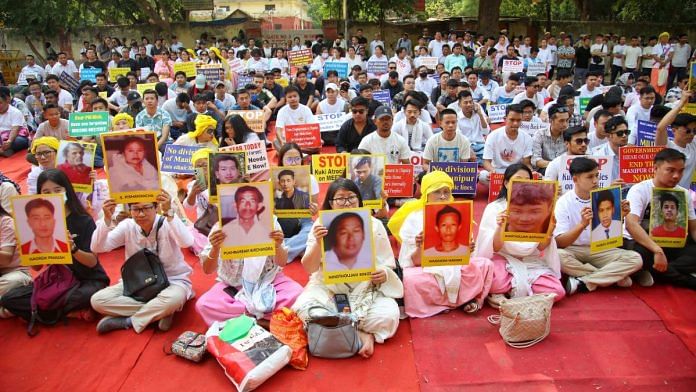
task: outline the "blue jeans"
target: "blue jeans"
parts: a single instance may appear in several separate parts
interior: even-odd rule
[[[101,147],[99,146],[98,145],[95,151],[94,162],[94,167],[97,168],[101,168],[104,166],[103,157],[103,152]]]
[[[483,154],[485,143],[477,142],[473,143],[471,143],[471,147],[474,152],[476,155],[478,166],[482,166],[483,160]]]
[[[313,221],[309,218],[305,218],[300,220],[301,229],[297,234],[291,237],[284,239],[284,244],[288,249],[288,262],[292,261],[299,256],[303,254],[306,248],[307,244],[308,235],[313,225]]]

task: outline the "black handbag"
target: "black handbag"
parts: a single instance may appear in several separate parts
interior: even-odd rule
[[[165,217],[160,217],[157,223],[155,235],[156,247],[157,254],[152,252],[146,248],[140,250],[131,256],[124,264],[121,269],[121,273],[124,290],[124,295],[145,303],[156,297],[160,292],[169,286],[169,282],[162,264],[158,255],[159,251],[159,245],[157,238],[159,230],[163,224]]]
[[[202,216],[198,218],[194,224],[194,228],[203,235],[208,236],[213,226],[217,223],[219,219],[217,206],[209,203],[206,208],[205,212]]]

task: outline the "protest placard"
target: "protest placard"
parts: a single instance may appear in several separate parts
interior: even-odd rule
[[[286,125],[284,129],[285,135],[287,142],[293,142],[298,144],[302,148],[321,148],[321,143],[320,126],[317,122],[308,124]]]
[[[516,73],[523,72],[524,66],[524,64],[522,60],[511,59],[509,60],[503,60],[502,72],[505,73]]]
[[[689,70],[689,79],[687,89],[688,90],[693,92],[696,91],[696,61],[690,63]],[[692,94],[690,101],[686,103],[682,109],[682,112],[690,113],[691,114],[696,115],[696,94]]]
[[[145,91],[148,90],[154,90],[156,85],[156,83],[140,83],[136,85],[138,93],[141,95],[141,99],[143,96]]]
[[[391,107],[391,98],[390,91],[388,90],[379,90],[373,92],[373,99],[388,107]]]
[[[69,135],[75,137],[95,136],[107,132],[109,129],[109,124],[110,118],[108,112],[73,112],[69,114]]]
[[[612,176],[614,165],[614,161],[612,156],[606,156],[586,155],[581,157],[583,157],[591,159],[597,162],[599,171],[598,186],[602,188],[610,186],[612,180]],[[565,155],[564,153],[565,161],[560,172],[560,178],[558,178],[559,184],[561,187],[561,194],[563,194],[574,189],[574,184],[569,169],[570,165],[575,158],[580,157],[573,155]]]
[[[71,255],[66,222],[65,203],[63,199],[63,194],[39,194],[37,195],[19,195],[11,198],[12,208],[16,237],[16,247],[19,252],[21,265],[25,266],[51,264],[72,264],[72,255]]]
[[[181,174],[195,174],[191,160],[193,154],[202,148],[198,146],[189,146],[169,144],[166,145],[161,164],[161,171],[170,173]]]
[[[591,203],[593,215],[591,224],[590,243],[590,253],[596,253],[619,247],[623,245],[623,225],[621,213],[621,186],[615,186],[613,187],[602,187],[591,191]]]
[[[173,69],[175,74],[180,71],[185,73],[187,78],[194,78],[196,75],[196,63],[192,62],[193,61],[189,61],[187,62],[183,62],[175,63]]]
[[[488,115],[490,123],[494,124],[499,123],[503,123],[505,119],[505,115],[507,106],[507,104],[491,104],[487,106]]]
[[[256,141],[247,143],[237,144],[218,149],[221,152],[227,151],[234,152],[244,151],[246,155],[247,169],[247,173],[254,174],[269,170],[270,166],[267,151],[263,140]]]
[[[97,74],[102,72],[102,68],[84,68],[79,72],[80,77],[80,81],[89,81],[93,83],[96,83],[96,76]]]
[[[428,78],[433,79],[439,86],[440,80],[440,75],[438,74],[428,74]]]
[[[431,162],[430,167],[431,171],[443,171],[449,175],[454,181],[454,187],[451,192],[454,194],[462,194],[473,195],[476,193],[477,179],[477,162]]]
[[[154,202],[161,191],[161,179],[159,169],[159,154],[157,148],[157,138],[155,132],[145,131],[125,131],[100,134],[104,151],[104,167],[106,171],[110,197],[120,204],[127,203]]]
[[[421,263],[422,267],[437,266],[464,265],[469,264],[470,254],[470,246],[472,238],[473,206],[473,201],[430,203],[426,204],[424,212],[423,237],[421,252]]]
[[[239,89],[244,88],[248,85],[253,83],[253,76],[246,74],[239,74],[237,77],[237,88]]]
[[[526,133],[532,137],[541,129],[545,129],[549,128],[549,123],[525,121],[522,121],[518,130]]]
[[[496,200],[502,188],[504,177],[504,173],[490,173],[489,180],[489,187],[488,204]]]
[[[311,218],[310,204],[311,200],[310,194],[311,188],[310,166],[276,166],[271,169],[271,181],[273,185],[274,209],[274,213],[279,218]]]
[[[300,50],[288,51],[287,54],[288,62],[289,66],[294,66],[299,67],[311,64],[313,60],[312,52],[311,49],[302,49]]]
[[[235,57],[228,60],[228,64],[230,72],[239,73],[243,72],[244,68],[244,65],[239,58]]]
[[[637,183],[653,177],[653,161],[656,154],[664,148],[664,146],[624,146],[619,148],[619,170],[621,179],[630,184]]]
[[[349,161],[350,177],[359,189],[363,200],[363,206],[371,208],[378,209],[382,207],[382,192],[384,189],[384,180],[386,156],[382,154],[376,154],[374,155],[350,155]]]
[[[59,77],[59,82],[62,87],[73,95],[79,87],[79,81],[71,75],[64,71],[63,71]]]
[[[685,191],[681,189],[669,188],[653,188],[651,197],[650,210],[649,231],[650,237],[655,243],[661,247],[672,248],[683,248],[686,243],[686,239],[688,232],[688,209],[693,207],[687,204],[687,199]]]
[[[327,210],[320,211],[319,219],[322,225],[328,228],[328,234],[321,239],[323,278],[325,282],[329,284],[346,283],[364,281],[369,281],[375,269],[375,255],[374,238],[372,230],[372,222],[371,211],[366,208]],[[349,233],[345,235],[338,235],[338,233]]]
[[[98,96],[106,100],[108,100],[108,92],[106,91],[100,91],[102,92],[98,92]]]
[[[109,82],[114,83],[116,83],[119,77],[126,77],[127,73],[131,71],[132,70],[128,67],[116,67],[112,68],[109,68]]]
[[[583,114],[585,112],[586,108],[589,103],[591,99],[592,98],[586,97],[588,98],[579,98],[578,101],[579,114]]]
[[[218,191],[219,195],[217,205],[219,213],[219,225],[225,236],[221,249],[220,257],[225,260],[261,256],[271,256],[275,254],[275,243],[269,234],[274,230],[272,201],[273,195],[270,181],[220,185]]]
[[[231,110],[227,112],[227,116],[238,115],[242,117],[247,125],[256,133],[264,133],[265,124],[264,121],[264,116],[263,110]]]
[[[438,63],[439,62],[437,57],[428,56],[426,57],[419,57],[421,66],[425,66],[426,68],[431,70],[435,70]]]
[[[92,143],[80,141],[75,141],[61,140],[56,156],[56,168],[64,172],[73,186],[75,192],[82,192],[88,194],[92,193],[93,187],[92,172],[93,172],[95,153],[97,147],[97,143]]]
[[[385,182],[384,189],[388,196],[389,197],[413,197],[414,171],[414,167],[410,164],[385,164],[385,174],[384,178]]]
[[[324,77],[327,77],[328,71],[333,70],[337,71],[339,78],[348,78],[348,72],[349,64],[346,62],[331,61],[327,61],[324,65]]]
[[[540,62],[536,63],[528,63],[526,75],[528,76],[532,76],[536,77],[539,74],[546,73],[546,64],[543,62]]]
[[[142,67],[138,70],[140,71],[140,79],[141,81],[145,81],[147,78],[147,76],[153,71],[148,67]]]
[[[655,142],[657,128],[657,124],[649,121],[638,120],[636,130],[636,146],[654,146]],[[673,133],[670,125],[667,130],[668,133],[668,139],[673,139]]]
[[[385,57],[383,60],[371,60],[367,62],[366,66],[366,70],[368,74],[372,74],[379,75],[386,73],[388,69],[388,61]]]
[[[207,83],[212,83],[223,79],[224,75],[224,69],[221,67],[201,67],[196,69],[196,75],[204,75]]]
[[[320,183],[329,183],[339,178],[345,178],[349,155],[344,153],[339,154],[324,154],[312,155],[312,172],[316,179]]]
[[[554,210],[557,192],[557,181],[522,180],[514,178],[508,184],[508,191],[507,218],[503,235],[503,240],[508,241],[533,242],[543,241],[551,235],[552,226],[551,221]]]
[[[422,157],[423,153],[422,151],[412,151],[411,156],[409,159],[410,160],[410,164],[413,165],[414,169],[414,178],[418,176],[422,171],[423,173],[423,161]]]
[[[242,151],[231,152],[229,151],[220,151],[215,153],[211,153],[209,157],[208,172],[209,198],[212,203],[217,203],[218,199],[218,188],[220,185],[240,183],[246,181],[245,176],[247,176],[246,170],[247,166],[246,161],[246,152]]]
[[[321,133],[325,132],[338,131],[342,125],[345,121],[351,118],[351,116],[349,113],[340,112],[336,113],[319,114],[315,116],[319,124]]]

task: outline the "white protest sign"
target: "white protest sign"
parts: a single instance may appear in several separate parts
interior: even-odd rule
[[[240,73],[244,70],[244,66],[239,58],[229,59],[228,62],[229,68],[231,72]]]
[[[410,163],[410,164],[414,166],[414,180],[422,171],[423,173],[423,166],[422,168],[423,161],[422,157],[423,153],[419,151],[412,151],[410,159],[409,157]]]
[[[529,63],[527,69],[526,75],[529,76],[535,76],[539,74],[546,73],[546,65],[543,61],[538,63]]]
[[[539,129],[546,129],[549,127],[549,123],[543,123],[527,121],[523,121],[520,126],[519,131],[522,131],[526,133],[532,137],[536,134]]]
[[[614,163],[613,157],[609,156],[589,156],[585,155],[584,157],[595,160],[599,166],[599,178],[598,187],[601,188],[611,186],[613,165]],[[574,189],[574,183],[569,171],[569,167],[573,159],[574,159],[580,156],[566,155],[560,173],[560,177],[558,180],[560,184],[562,194],[566,192]]]
[[[419,59],[420,65],[432,70],[435,70],[438,63],[438,59],[437,57],[433,57],[427,56],[429,57],[419,57]]]
[[[524,67],[523,62],[522,60],[503,60],[503,63],[502,72],[507,73],[517,73],[522,72]]]
[[[146,80],[148,75],[152,72],[150,68],[148,67],[144,67],[140,68],[140,80]]]
[[[320,132],[326,132],[335,131],[339,130],[342,125],[345,121],[351,117],[351,115],[343,112],[335,113],[320,114],[316,115],[317,121],[320,126]]]
[[[507,104],[490,104],[487,108],[489,120],[492,124],[504,122]]]
[[[224,147],[219,149],[220,152],[238,152],[242,151],[246,152],[247,168],[247,173],[254,174],[270,169],[270,166],[264,140],[260,140],[258,141],[240,144]]]

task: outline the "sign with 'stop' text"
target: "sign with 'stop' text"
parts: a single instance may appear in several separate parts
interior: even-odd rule
[[[234,115],[238,115],[243,118],[245,122],[254,132],[259,133],[264,133],[265,123],[264,124],[263,110],[230,110],[227,114],[228,117]]]
[[[504,122],[507,104],[490,104],[487,108],[489,120],[492,124]]]
[[[523,71],[524,67],[523,61],[521,60],[503,60],[503,63],[502,72],[507,73],[518,73]]]
[[[387,193],[388,197],[413,197],[414,171],[414,167],[410,164],[385,164],[384,191]]]
[[[316,115],[317,120],[320,125],[321,132],[338,131],[342,125],[347,119],[351,118],[349,114],[342,112],[337,113],[333,113],[321,114]]]
[[[287,142],[295,142],[302,148],[321,148],[320,124],[316,123],[312,123],[310,124],[286,125],[284,129]]]
[[[326,154],[312,155],[312,172],[316,179],[320,183],[329,183],[339,178],[345,178],[346,176],[347,163],[349,154],[341,153],[343,154]]]
[[[624,146],[619,148],[620,176],[625,182],[631,184],[640,182],[653,177],[654,156],[665,147],[661,146]]]

